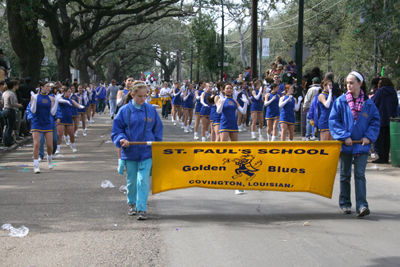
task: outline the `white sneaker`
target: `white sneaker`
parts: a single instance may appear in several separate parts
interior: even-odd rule
[[[93,123],[95,121],[92,119],[91,118],[90,123]]]
[[[187,129],[190,131],[188,132],[193,132],[192,128]]]
[[[257,133],[253,132],[251,134],[251,139],[255,139],[253,140],[257,139],[256,134]]]
[[[194,140],[199,140],[199,136],[197,135],[195,135],[194,138]]]
[[[83,136],[86,137],[87,137],[87,133],[85,132],[83,132]]]
[[[278,133],[278,137],[280,137],[282,133],[281,132],[280,130]]]
[[[79,127],[83,126],[82,125],[82,121],[79,122]]]
[[[314,141],[319,139],[318,138],[314,136],[313,135],[310,139],[310,141]]]
[[[89,127],[93,126],[91,125],[91,121],[89,121],[88,124]]]
[[[176,126],[176,122],[173,122],[173,125]]]
[[[43,159],[39,157],[39,163],[43,161]]]
[[[78,131],[76,131],[74,135],[76,138],[78,135]]]
[[[38,164],[37,166],[34,165],[33,167],[35,175],[36,173],[40,173],[40,169]]]
[[[186,127],[186,129],[184,129],[184,133],[189,133],[189,131]]]
[[[259,141],[264,141],[264,140],[263,136],[260,136],[259,139]]]
[[[376,154],[375,153],[371,153],[371,158],[374,158],[372,159],[376,158]]]
[[[207,134],[206,135],[206,139],[210,139],[211,138],[211,134],[209,133]]]
[[[181,129],[184,129],[184,125],[181,125]]]
[[[242,131],[245,132],[247,131],[246,126],[244,124],[242,127]]]
[[[241,195],[245,194],[245,190],[235,190],[235,194],[237,195]]]
[[[69,144],[70,146],[71,141],[70,143],[70,139],[67,139],[66,142],[67,147]]]
[[[53,169],[54,166],[53,163],[52,159],[47,158],[48,166],[49,169]]]
[[[55,152],[56,155],[60,153],[59,149],[58,151],[57,149]]]
[[[301,139],[303,140],[301,141],[310,141],[310,137],[305,137]]]
[[[72,152],[74,153],[78,151],[77,150],[76,148],[72,148]]]

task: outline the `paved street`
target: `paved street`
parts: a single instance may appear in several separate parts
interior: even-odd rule
[[[400,170],[389,165],[380,165],[379,170],[371,169],[372,163],[367,166],[367,191],[371,214],[363,219],[357,219],[354,209],[351,215],[341,215],[338,205],[339,183],[337,174],[332,200],[308,193],[291,193],[264,191],[248,191],[243,195],[235,195],[234,190],[212,190],[196,188],[164,192],[154,196],[150,194],[148,206],[149,220],[141,221],[127,215],[126,197],[118,188],[125,183],[125,178],[117,173],[117,149],[110,141],[111,121],[108,115],[96,115],[94,124],[88,131],[88,137],[83,137],[81,129],[76,144],[78,152],[74,153],[63,144],[61,151],[62,157],[54,159],[56,167],[52,170],[47,170],[47,163],[40,163],[41,174],[33,174],[32,147],[28,145],[0,155],[0,224],[10,223],[17,228],[24,225],[30,229],[28,235],[22,238],[8,236],[8,231],[0,230],[0,266],[225,266],[400,266],[400,214],[399,210],[400,192]],[[164,120],[164,141],[194,141],[192,134],[184,135],[179,126],[172,126],[171,120]],[[110,180],[116,187],[103,189],[100,185],[103,180]],[[240,133],[239,140],[250,140],[250,132]],[[351,196],[354,201],[354,188]]]

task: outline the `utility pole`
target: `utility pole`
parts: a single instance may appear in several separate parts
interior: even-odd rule
[[[257,77],[257,26],[257,14],[258,0],[252,0],[251,15],[252,26],[251,31],[251,78],[253,79]]]
[[[223,75],[224,57],[224,9],[223,0],[221,0],[222,16],[222,26],[221,43],[221,76],[221,81],[223,81],[224,80]]]
[[[259,74],[258,76],[260,80],[261,78],[262,62],[262,38],[263,28],[262,30],[263,23],[262,16],[260,19],[260,31],[259,48]]]
[[[303,33],[304,11],[304,0],[299,0],[299,13],[298,34],[297,51],[296,55],[297,73],[297,85],[296,96],[298,96],[302,95],[302,76],[303,54]],[[302,129],[305,129],[305,118],[306,114],[301,114],[301,112],[296,112],[295,117],[296,117],[295,130],[297,132],[302,132]]]
[[[190,72],[190,83],[194,82],[193,81],[192,77],[193,65],[193,45],[191,45],[191,57]]]

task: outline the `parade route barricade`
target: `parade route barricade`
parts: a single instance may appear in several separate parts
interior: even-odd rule
[[[153,154],[152,185],[153,194],[171,190],[195,187],[215,189],[248,190],[261,190],[295,192],[307,192],[330,198],[332,194],[342,143],[338,141],[325,141],[321,142],[203,142],[199,143],[191,142],[146,142],[130,143],[137,145],[151,145]]]

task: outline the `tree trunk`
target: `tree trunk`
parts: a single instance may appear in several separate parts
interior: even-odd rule
[[[71,79],[70,66],[71,52],[68,48],[58,47],[57,48],[56,55],[58,66],[58,80],[62,82],[64,82],[68,79],[69,82],[72,83]]]
[[[6,0],[9,34],[13,49],[19,58],[19,69],[20,67],[19,77],[23,78],[28,76],[32,77],[32,84],[36,86],[39,81],[41,66],[45,54],[44,49],[39,32],[37,18],[27,21],[20,15],[22,9],[27,10],[29,7],[24,4],[16,4],[11,0]],[[30,27],[26,26],[30,24]]]

